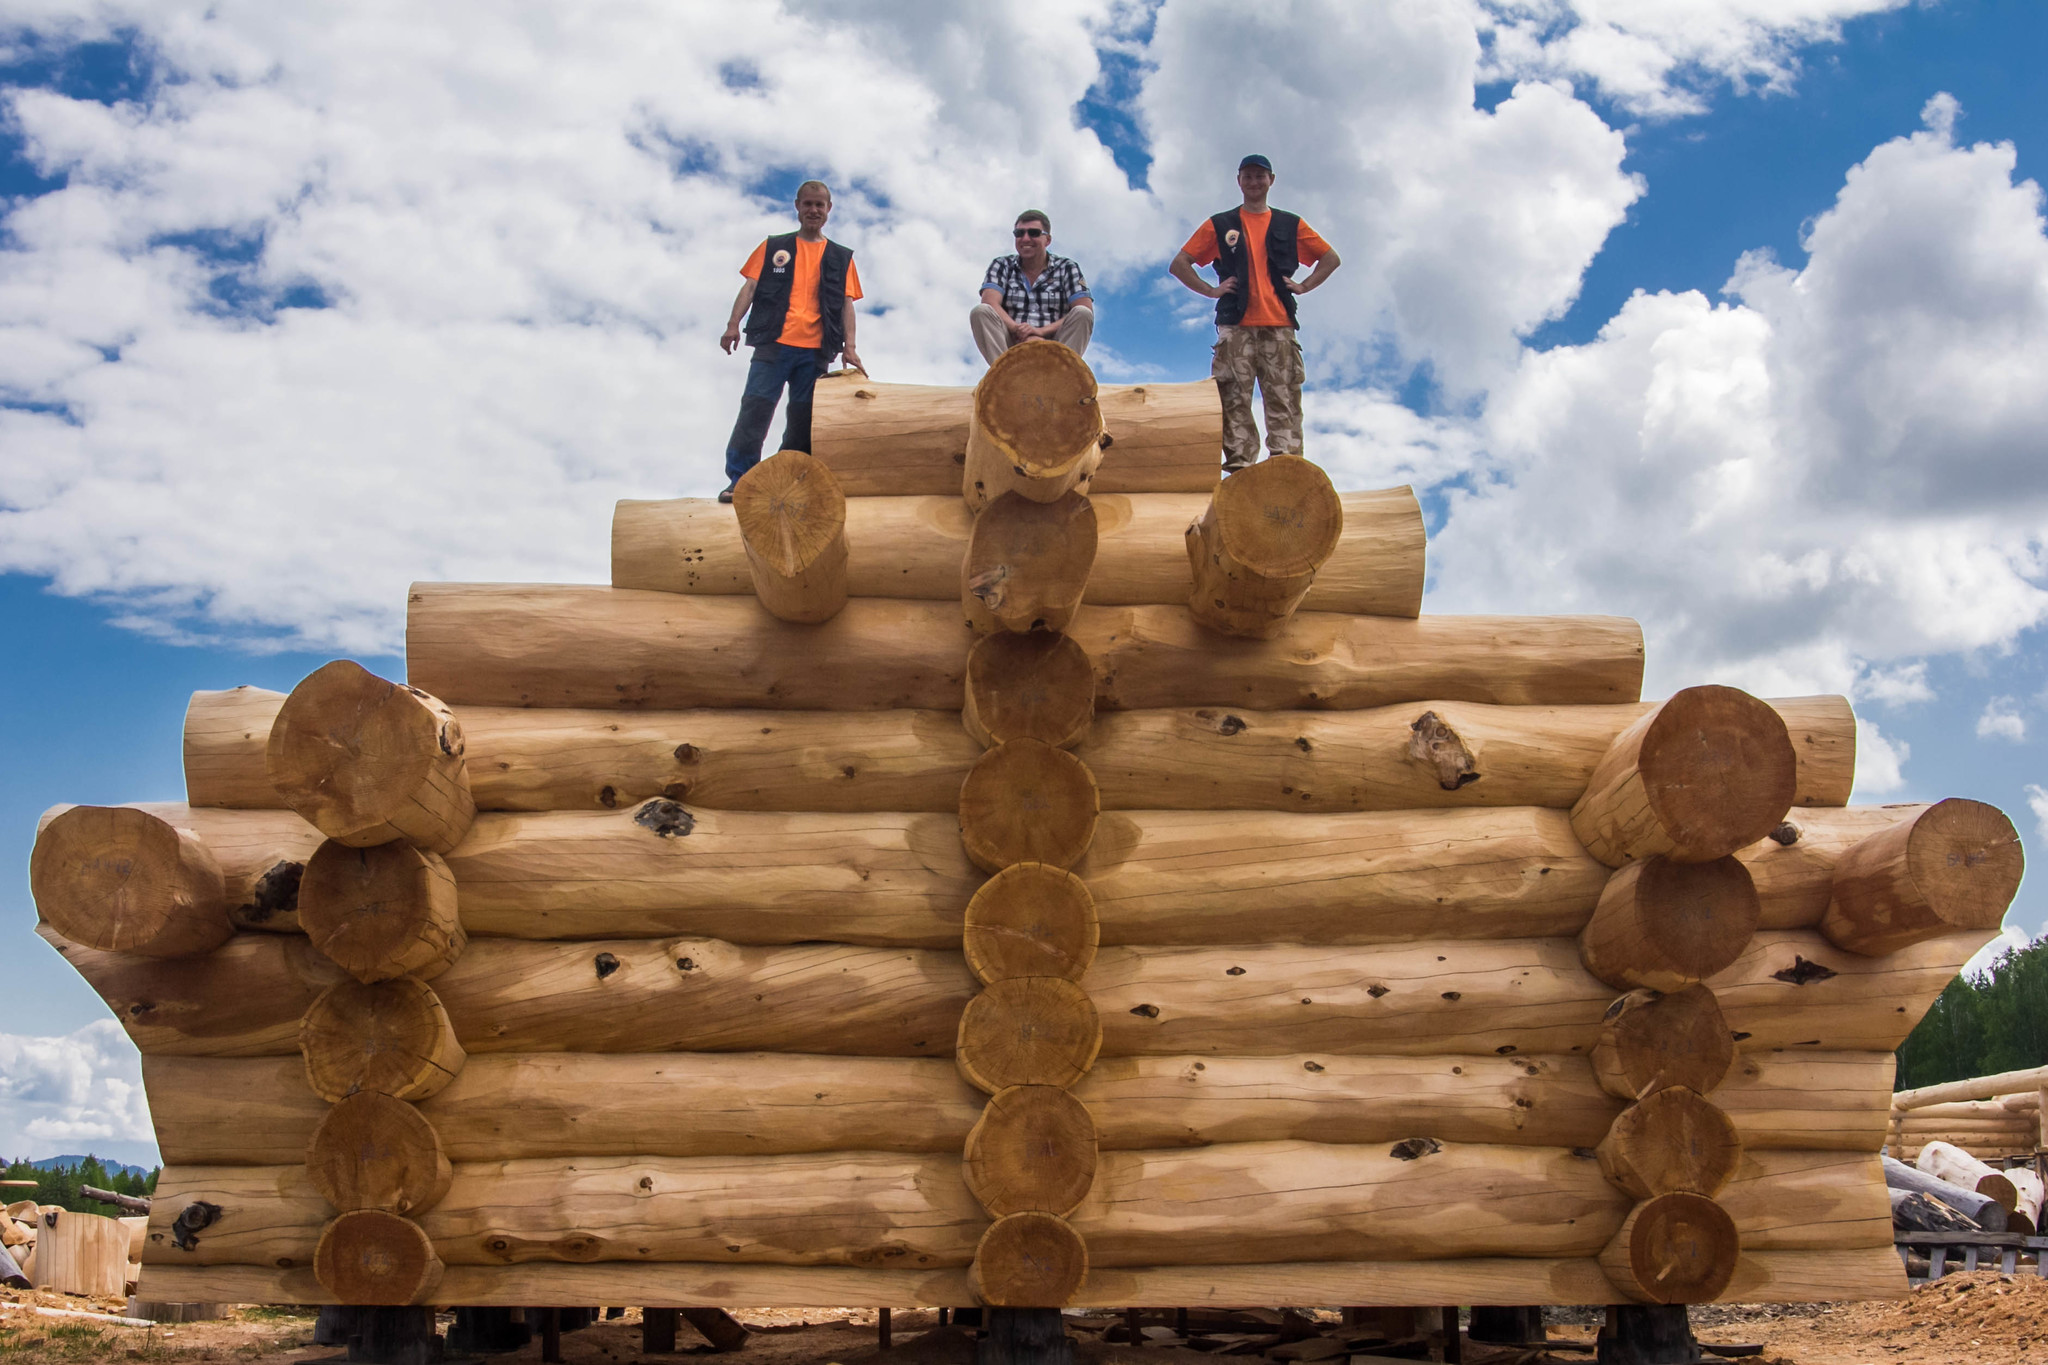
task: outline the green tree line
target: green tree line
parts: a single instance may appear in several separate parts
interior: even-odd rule
[[[1898,1051],[1896,1089],[1908,1089],[2000,1072],[2048,1065],[2048,936],[2030,945],[2000,954],[1984,972],[1952,981]]]
[[[39,1204],[58,1206],[69,1211],[118,1216],[122,1211],[112,1206],[83,1198],[79,1191],[83,1185],[122,1194],[147,1197],[154,1193],[161,1168],[142,1176],[125,1171],[110,1172],[98,1158],[89,1155],[76,1165],[45,1170],[33,1167],[26,1160],[15,1160],[0,1173],[0,1180],[35,1180],[37,1186],[33,1191],[23,1188],[0,1189],[0,1207],[32,1198]]]

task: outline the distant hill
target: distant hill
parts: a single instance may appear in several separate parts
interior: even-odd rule
[[[68,1167],[75,1168],[87,1160],[89,1155],[73,1154],[56,1156],[32,1161],[26,1164],[37,1170],[52,1170]],[[150,1168],[120,1163],[107,1158],[97,1158],[110,1175],[122,1172],[138,1177],[148,1177]]]

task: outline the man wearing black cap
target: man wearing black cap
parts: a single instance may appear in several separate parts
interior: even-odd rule
[[[1303,454],[1300,394],[1305,372],[1296,333],[1296,296],[1317,288],[1342,264],[1338,255],[1299,215],[1268,208],[1267,197],[1276,178],[1268,158],[1254,153],[1241,160],[1237,177],[1243,203],[1204,222],[1174,257],[1169,272],[1189,289],[1216,300],[1217,337],[1211,371],[1218,385],[1224,420],[1223,469],[1228,474],[1249,466],[1258,459],[1259,435],[1251,410],[1253,383],[1258,385],[1266,416],[1268,450],[1273,454]],[[1195,269],[1215,262],[1219,282],[1211,286]],[[1302,264],[1315,267],[1307,277],[1296,281],[1293,274]]]

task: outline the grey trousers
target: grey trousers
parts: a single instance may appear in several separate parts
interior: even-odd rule
[[[970,326],[975,340],[986,361],[991,364],[1015,342],[1000,310],[986,304],[978,304],[970,311]],[[1092,335],[1094,316],[1092,307],[1075,307],[1064,316],[1053,339],[1084,355]]]

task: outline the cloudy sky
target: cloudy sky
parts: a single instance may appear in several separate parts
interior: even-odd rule
[[[712,492],[745,365],[716,349],[742,260],[813,174],[837,189],[832,235],[857,249],[867,290],[859,347],[877,379],[966,383],[977,370],[963,315],[1015,212],[1041,206],[1101,299],[1095,363],[1107,378],[1206,374],[1207,306],[1164,277],[1163,263],[1200,218],[1232,203],[1236,156],[1260,149],[1280,168],[1274,202],[1300,212],[1344,254],[1345,268],[1304,304],[1311,451],[1347,488],[1415,483],[1431,518],[1431,611],[1624,612],[1646,626],[1652,696],[1708,679],[1767,693],[1847,692],[1864,718],[1860,800],[1974,796],[2007,808],[2036,852],[2048,826],[2048,665],[2036,627],[2048,613],[2048,246],[2037,179],[2048,127],[2030,60],[2048,46],[2048,20],[2026,0],[996,0],[607,0],[279,5],[251,0],[8,0],[0,15],[0,859],[0,1153],[149,1153],[132,1054],[93,994],[32,936],[25,870],[35,813],[52,802],[178,798],[178,716],[192,687],[290,683],[336,654],[398,673],[404,586],[414,578],[603,581],[614,499]],[[2048,899],[2028,886],[2008,923],[2015,937],[2041,932]]]

